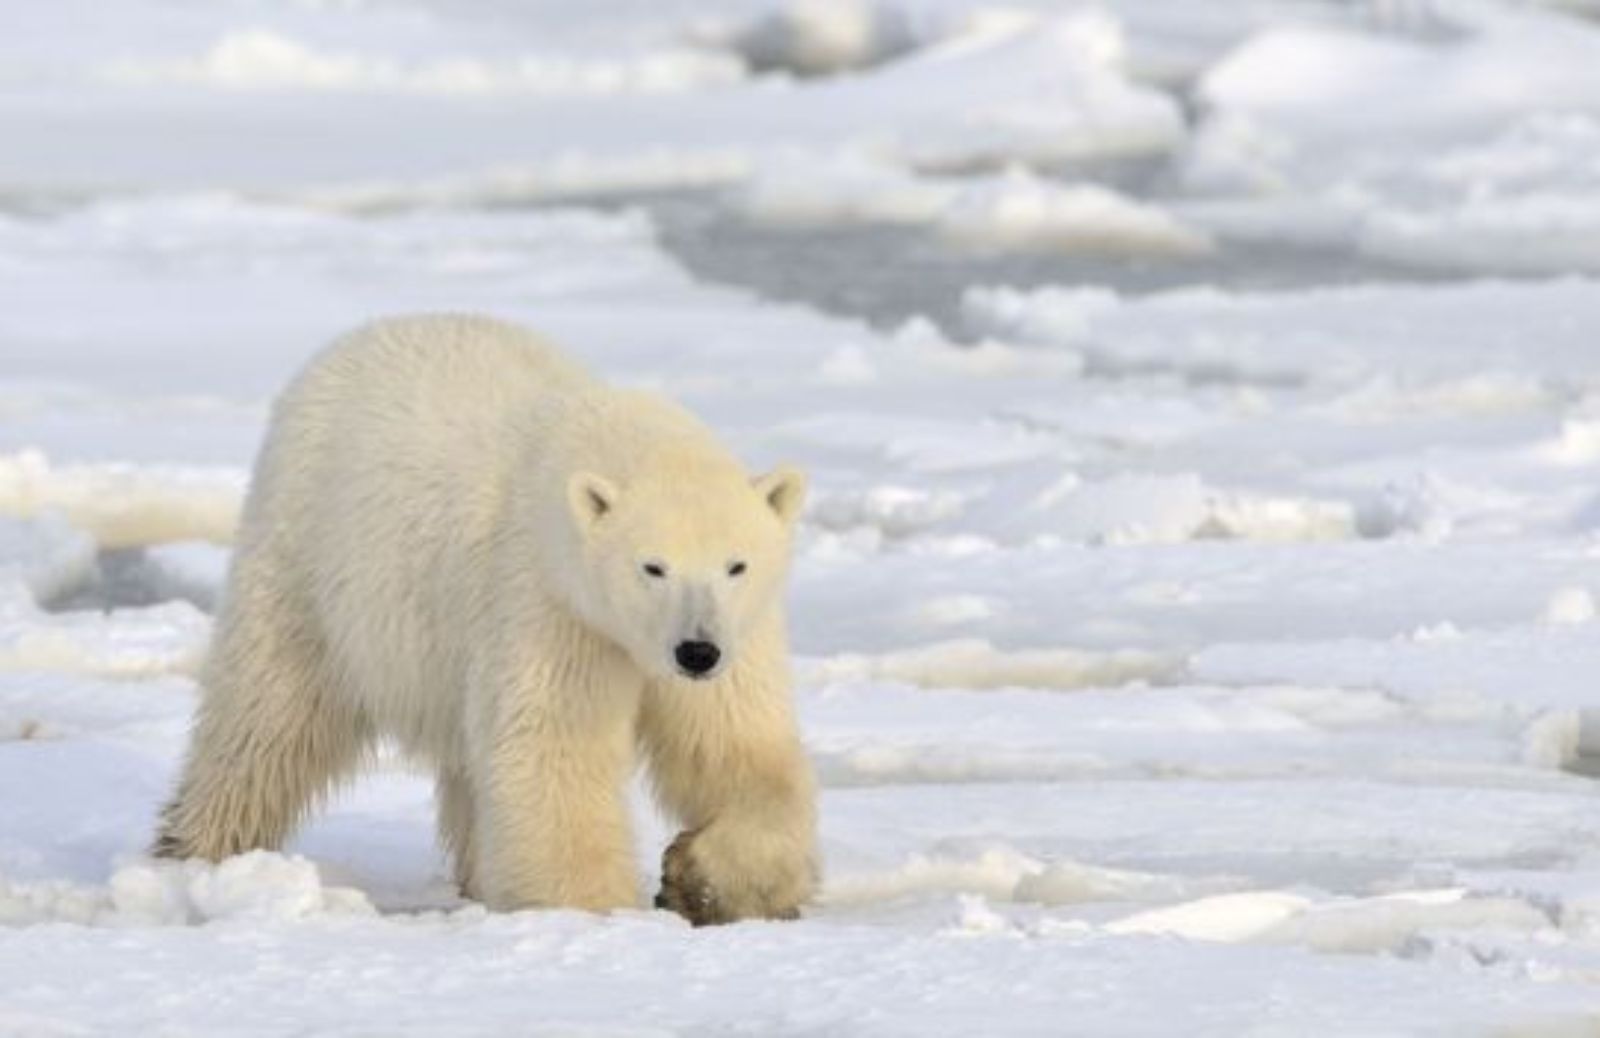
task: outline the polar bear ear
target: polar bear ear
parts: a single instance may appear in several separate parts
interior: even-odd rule
[[[803,472],[791,466],[781,465],[770,472],[753,480],[753,487],[784,524],[792,524],[799,514],[804,503],[808,480]]]
[[[573,475],[569,481],[567,490],[569,506],[580,530],[587,531],[597,522],[614,509],[617,498],[617,492],[614,486],[602,477],[590,472],[581,472]]]

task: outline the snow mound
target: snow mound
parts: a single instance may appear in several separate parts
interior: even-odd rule
[[[195,539],[224,543],[232,541],[247,476],[238,469],[103,464],[54,466],[38,451],[27,450],[0,456],[0,514],[27,517],[59,511],[105,549]]]
[[[1119,934],[1159,934],[1203,941],[1297,944],[1323,952],[1348,953],[1400,952],[1421,933],[1443,930],[1497,930],[1528,934],[1550,929],[1550,916],[1522,899],[1470,895],[1462,889],[1412,891],[1369,898],[1321,899],[1306,895],[1277,891],[1227,893],[1138,912],[1107,923],[1106,930]]]
[[[1432,205],[1405,209],[1381,209],[1371,213],[1362,221],[1355,245],[1366,254],[1413,265],[1457,270],[1532,274],[1552,272],[1600,272],[1600,169],[1588,159],[1600,145],[1600,123],[1595,123],[1596,134],[1584,147],[1584,153],[1570,158],[1577,169],[1593,169],[1591,180],[1585,184],[1534,187],[1507,198],[1498,193],[1477,193],[1455,185],[1440,191]]]
[[[319,187],[296,193],[317,204],[358,212],[422,206],[498,206],[581,197],[585,199],[660,190],[712,188],[738,182],[749,175],[755,161],[747,149],[735,145],[691,147],[654,144],[638,147],[623,154],[596,154],[582,150],[563,151],[532,163],[506,163],[484,171],[442,176],[420,181],[396,182],[375,177],[334,187]]]
[[[1157,152],[1173,148],[1186,136],[1181,112],[1169,95],[1131,82],[1124,68],[1124,44],[1119,22],[1102,12],[1082,11],[1062,16],[977,19],[964,32],[882,68],[871,77],[871,92],[881,97],[891,93],[944,105],[946,117],[956,116],[956,123],[931,124],[914,139],[896,133],[898,156],[917,168],[970,168],[987,163]]]
[[[1099,652],[1064,648],[1021,650],[1003,650],[982,639],[959,639],[881,655],[850,654],[803,662],[799,673],[808,685],[838,682],[892,681],[927,688],[997,689],[1023,687],[1068,690],[1119,685],[1160,679],[1173,673],[1179,661],[1168,654],[1131,650]]]
[[[911,50],[921,42],[905,9],[867,0],[793,0],[766,12],[734,34],[728,42],[757,72],[788,71],[803,76],[827,75],[870,67]]]
[[[23,601],[22,595],[33,602],[44,602],[58,597],[87,580],[94,569],[96,547],[93,539],[58,516],[52,515],[34,519],[19,519],[0,516],[0,603],[10,597],[14,603]]]
[[[1435,138],[1448,129],[1489,126],[1526,112],[1594,108],[1600,100],[1600,35],[1580,22],[1533,12],[1492,12],[1485,4],[1462,27],[1462,38],[1449,45],[1389,34],[1368,34],[1332,27],[1302,26],[1266,29],[1241,45],[1209,71],[1198,88],[1206,105],[1269,120],[1275,129],[1298,131],[1311,139],[1341,135],[1367,137],[1376,129]],[[1429,84],[1426,90],[1405,88],[1418,83]]]
[[[1199,883],[1194,879],[1121,869],[1107,868],[1074,861],[1057,860],[1020,876],[1012,893],[1014,900],[1045,905],[1065,905],[1101,901],[1159,901],[1190,895]]]
[[[1013,173],[957,194],[938,222],[938,231],[954,241],[989,248],[1033,248],[1063,252],[1190,255],[1211,251],[1209,235],[1183,224],[1177,217],[1156,207],[1095,184],[1054,184],[1023,173]]]
[[[231,558],[229,551],[209,542],[193,541],[155,545],[144,552],[156,585],[153,590],[163,598],[184,598],[209,612],[214,611],[225,583]]]
[[[871,223],[924,226],[955,243],[986,249],[1028,249],[1061,252],[1189,255],[1210,250],[1209,236],[1160,208],[1096,184],[1055,182],[1016,167],[1000,175],[965,178],[921,176],[854,153],[827,159],[790,159],[758,168],[740,192],[739,203],[748,217],[778,226]]]
[[[1298,237],[1343,244],[1384,259],[1431,267],[1507,272],[1600,271],[1594,231],[1600,224],[1600,167],[1592,161],[1600,131],[1600,33],[1583,21],[1525,8],[1452,5],[1454,39],[1440,40],[1308,26],[1269,28],[1246,41],[1204,76],[1197,91],[1206,115],[1183,162],[1183,180],[1193,193],[1236,196],[1231,201],[1185,209],[1187,216],[1225,235]]]
[[[1600,354],[1594,350],[1587,330],[1600,316],[1600,296],[1586,279],[1563,279],[1532,283],[1489,281],[1437,286],[1371,285],[1277,292],[1225,292],[1207,288],[1182,289],[1131,299],[1103,289],[1053,287],[1030,290],[999,287],[969,289],[962,298],[963,320],[973,334],[1025,346],[1080,352],[1090,373],[1108,376],[1167,375],[1200,384],[1241,384],[1271,388],[1314,386],[1355,389],[1386,385],[1389,410],[1425,405],[1434,410],[1482,412],[1486,389],[1495,405],[1527,400],[1530,377],[1581,392],[1600,374]],[[1452,384],[1457,391],[1440,396],[1439,387]],[[1448,342],[1448,350],[1424,345]]]
[[[74,612],[53,615],[40,612],[32,602],[6,601],[0,588],[0,671],[45,670],[130,679],[174,674],[191,675],[198,672],[210,633],[210,618],[188,602],[174,601],[143,608],[118,610],[114,613]]]
[[[1248,892],[1216,895],[1198,900],[1138,912],[1107,924],[1106,930],[1119,934],[1157,934],[1179,936],[1193,940],[1238,941],[1261,937],[1301,913],[1312,903],[1309,898],[1294,894],[1274,892]]]
[[[1181,111],[1171,96],[1129,78],[1118,21],[1097,12],[951,20],[929,43],[863,74],[797,80],[748,76],[744,61],[727,49],[629,50],[692,37],[687,24],[618,46],[616,35],[596,34],[582,53],[509,54],[503,27],[444,42],[413,37],[396,47],[341,31],[321,35],[294,18],[274,19],[263,7],[249,25],[215,23],[175,56],[168,45],[134,55],[73,84],[75,103],[87,106],[70,149],[16,149],[6,155],[8,183],[53,193],[174,187],[300,197],[308,193],[380,204],[505,200],[630,185],[640,189],[730,182],[758,164],[788,154],[870,153],[918,169],[969,170],[1021,162],[1157,152],[1175,148],[1187,135]],[[278,141],[324,133],[340,127],[337,148],[276,148],[267,159],[230,146],[241,127]],[[157,137],[183,119],[184,149],[144,151],[133,161],[111,132]],[[49,133],[48,110],[6,113],[13,134]],[[871,14],[863,46],[870,55],[889,45],[894,17]],[[834,38],[832,53],[854,46]]]
[[[1418,936],[1443,930],[1496,931],[1531,934],[1550,930],[1552,919],[1535,905],[1517,898],[1470,895],[1464,890],[1419,890],[1372,898],[1339,900],[1314,905],[1283,921],[1263,936],[1271,942],[1304,945],[1318,951],[1350,954],[1403,953]]]
[[[325,886],[315,865],[302,857],[255,851],[217,863],[137,860],[117,868],[106,887],[89,886],[57,880],[13,883],[0,876],[0,925],[20,926],[62,922],[111,927],[193,925],[216,921],[285,922],[323,915],[374,915],[376,910],[359,890]]]
[[[1600,641],[1589,624],[1532,624],[1466,633],[1449,626],[1423,629],[1412,635],[1382,640],[1350,639],[1316,642],[1215,644],[1190,660],[1189,674],[1198,679],[1226,683],[1297,682],[1331,683],[1351,688],[1381,688],[1395,695],[1421,700],[1468,695],[1533,711],[1555,708],[1588,709],[1596,705],[1591,677],[1600,671]]]
[[[808,511],[807,558],[850,552],[967,552],[1042,541],[1108,545],[1172,544],[1204,540],[1238,540],[1282,543],[1341,540],[1390,533],[1401,527],[1403,517],[1391,517],[1354,500],[1212,486],[1196,472],[1123,473],[1090,479],[1050,458],[1051,440],[1027,428],[1025,415],[1013,424],[994,423],[992,434],[953,438],[938,428],[885,430],[883,450],[905,465],[965,473],[986,464],[995,470],[976,487],[966,491],[887,484],[821,494]]]
[[[979,895],[990,900],[1058,906],[1100,901],[1152,902],[1193,896],[1207,882],[1151,873],[1100,867],[1072,860],[1040,861],[1007,845],[986,847],[973,854],[916,854],[889,870],[840,875],[830,879],[820,900],[831,908],[937,894]]]
[[[993,847],[968,857],[915,854],[890,870],[831,876],[819,900],[825,905],[840,906],[889,901],[904,897],[943,893],[978,893],[997,900],[1010,899],[1021,878],[1041,870],[1039,863],[1010,847]]]
[[[73,671],[51,672],[30,669],[0,671],[0,741],[91,739],[110,733],[135,739],[148,738],[162,728],[180,738],[187,733],[189,716],[198,695],[194,682],[182,677],[162,677],[132,682],[113,677],[96,679]],[[94,782],[92,776],[84,774],[85,782]]]
[[[176,600],[186,601],[207,614],[214,613],[220,600],[231,555],[227,549],[205,542],[177,542],[144,548],[117,549],[99,554],[87,575],[55,594],[37,599],[39,605],[50,614],[138,609]]]
[[[1189,672],[1199,679],[1230,683],[1269,681],[1329,682],[1353,688],[1375,688],[1443,711],[1487,704],[1504,707],[1507,722],[1520,728],[1522,762],[1528,766],[1554,769],[1568,766],[1578,754],[1600,748],[1600,719],[1591,678],[1600,668],[1600,651],[1590,622],[1569,622],[1561,612],[1577,605],[1557,604],[1557,620],[1466,634],[1449,625],[1421,630],[1411,637],[1380,640],[1350,639],[1328,642],[1218,644],[1205,649],[1190,660]],[[1572,601],[1570,591],[1557,599]]]
[[[735,196],[742,212],[752,219],[772,225],[813,226],[860,223],[913,224],[933,223],[960,191],[961,180],[919,175],[874,158],[851,152],[829,157],[793,155],[756,167]]]
[[[44,605],[60,601],[92,580],[97,568],[94,540],[54,515],[38,520],[0,519],[0,671],[38,670],[130,678],[195,672],[209,632],[209,618],[187,602],[168,602],[146,608],[121,610],[115,613],[89,612],[46,613]]]
[[[1545,623],[1559,625],[1587,624],[1593,622],[1600,614],[1593,595],[1586,587],[1565,587],[1554,591],[1541,617]]]
[[[1173,474],[1122,474],[1089,483],[1071,475],[1020,501],[998,499],[991,503],[994,511],[1012,516],[1001,524],[1015,534],[1045,534],[1088,543],[1117,545],[1166,544],[1205,539],[1287,542],[1349,539],[1356,533],[1356,512],[1347,502],[1281,497],[1211,488],[1195,473]]]
[[[957,494],[895,484],[887,484],[852,492],[840,491],[821,493],[808,508],[806,518],[808,523],[822,529],[842,532],[867,527],[892,540],[910,537],[928,530],[960,513],[963,499]]]
[[[726,54],[685,49],[635,57],[609,59],[528,55],[502,60],[462,57],[407,61],[390,56],[320,49],[272,29],[256,28],[228,32],[198,56],[172,59],[124,59],[111,63],[101,74],[109,84],[124,86],[180,85],[238,90],[328,90],[456,95],[574,95],[671,92],[725,86],[744,78],[743,63]]]

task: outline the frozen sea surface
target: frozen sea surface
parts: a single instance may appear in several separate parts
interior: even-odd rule
[[[0,1034],[581,1034],[1600,1035],[1600,311],[1594,229],[1600,219],[1600,31],[1571,4],[1242,2],[1214,4],[603,0],[596,2],[97,4],[11,5],[0,49],[0,607]],[[376,314],[435,309],[482,310],[542,327],[610,379],[669,391],[709,419],[755,468],[788,458],[812,471],[792,594],[798,710],[823,789],[824,892],[802,921],[696,931],[658,912],[490,914],[457,896],[433,839],[430,782],[388,755],[285,849],[205,867],[142,856],[183,745],[233,529],[272,394],[328,338]],[[670,828],[637,799],[642,894]]]
[[[1084,244],[1081,248],[1007,248],[948,241],[923,229],[890,223],[817,226],[764,224],[715,193],[627,196],[624,203],[644,207],[658,223],[661,245],[698,278],[743,287],[775,300],[803,303],[890,329],[918,315],[933,321],[959,340],[965,338],[960,303],[963,290],[976,283],[1024,287],[1092,283],[1139,295],[1199,283],[1243,290],[1267,291],[1381,280],[1425,283],[1459,278],[1454,272],[1419,268],[1359,254],[1340,245],[1267,239],[1230,241],[1197,252],[1155,253],[1115,241]]]

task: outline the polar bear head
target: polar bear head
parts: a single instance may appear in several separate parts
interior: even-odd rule
[[[737,659],[750,634],[780,601],[786,584],[792,527],[805,499],[806,477],[787,465],[754,479],[729,468],[691,468],[672,467],[618,484],[594,472],[578,472],[569,480],[567,498],[584,560],[580,609],[587,621],[623,648],[646,674],[656,678],[711,679],[722,673]]]

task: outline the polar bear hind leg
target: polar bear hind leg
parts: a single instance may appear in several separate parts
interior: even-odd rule
[[[153,853],[165,857],[218,860],[250,849],[277,849],[313,805],[357,764],[371,741],[371,729],[365,718],[337,695],[325,646],[306,609],[272,587],[281,578],[267,559],[245,557],[233,583],[234,600],[225,609],[203,678],[204,689],[187,760],[174,798],[165,809]]]

